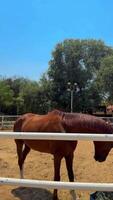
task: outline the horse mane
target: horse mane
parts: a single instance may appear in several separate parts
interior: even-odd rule
[[[54,110],[50,112],[49,113],[61,116],[63,119],[63,117],[65,113],[65,112],[55,109],[56,110]]]
[[[75,121],[76,116],[78,119],[80,117],[80,113],[70,113],[55,109],[56,110],[51,111],[50,113],[61,116],[63,124],[64,123],[65,123],[70,126],[71,124],[72,126]]]

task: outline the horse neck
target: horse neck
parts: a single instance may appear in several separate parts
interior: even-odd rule
[[[105,121],[94,116],[89,115],[85,114],[77,113],[72,114],[70,113],[64,113],[62,120],[63,125],[67,133],[68,132],[73,132],[90,133],[96,133],[113,134],[113,127],[112,125],[105,122]]]
[[[78,114],[64,113],[62,115],[62,123],[64,127],[64,128],[66,131],[67,132],[75,132],[75,126],[77,129],[76,124],[76,120],[78,116]]]

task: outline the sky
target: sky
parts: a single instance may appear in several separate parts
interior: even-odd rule
[[[39,80],[44,72],[46,72],[48,68],[48,62],[50,61],[52,52],[55,48],[56,44],[66,39],[100,39],[104,41],[106,45],[113,46],[113,0],[47,0],[6,0],[2,1],[0,1],[0,76],[11,77],[15,76],[28,78],[32,80]]]

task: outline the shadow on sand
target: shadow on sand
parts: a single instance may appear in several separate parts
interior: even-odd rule
[[[14,189],[10,192],[14,195],[14,196],[19,198],[21,200],[52,200],[53,194],[49,191],[45,189],[31,188],[19,187]]]

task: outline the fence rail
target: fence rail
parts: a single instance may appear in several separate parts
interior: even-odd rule
[[[54,189],[60,189],[77,190],[83,190],[87,191],[85,190],[100,191],[113,191],[113,183],[91,183],[85,182],[87,183],[83,182],[85,183],[79,182],[65,182],[59,181],[61,182],[55,181],[47,181],[39,180],[23,179],[8,178],[4,178],[0,177],[0,185],[15,185],[25,187],[43,188]]]
[[[94,133],[96,134],[82,133],[83,134],[79,133],[75,133],[77,134],[71,133],[52,133],[38,132],[40,133],[32,132],[0,132],[0,138],[4,138],[17,139],[30,139],[37,140],[35,139],[48,140],[67,140],[71,141],[76,140],[87,140],[92,141],[90,140],[99,141],[113,141],[113,135],[111,134],[98,134]]]
[[[0,177],[0,185],[4,184],[7,185],[15,185],[27,187],[32,187],[58,189],[70,189],[83,190],[102,191],[113,191],[113,183],[90,183],[70,182],[64,182],[46,181],[35,180],[23,179],[25,180],[21,179],[10,178]],[[0,132],[0,138],[10,138],[15,139],[13,138],[22,139],[31,139],[56,140],[85,140],[104,141],[113,141],[113,135],[111,134],[92,134],[84,133],[86,134],[75,133],[77,134],[71,133],[40,133],[16,132]]]
[[[0,115],[0,127],[1,129],[6,128],[12,128],[16,120],[20,115]]]

